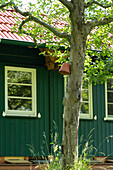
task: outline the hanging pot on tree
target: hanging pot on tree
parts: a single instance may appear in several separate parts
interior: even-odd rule
[[[69,75],[70,73],[70,67],[69,63],[63,63],[63,64],[59,70],[59,73],[63,75]]]

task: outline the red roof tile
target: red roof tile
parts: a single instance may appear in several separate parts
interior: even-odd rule
[[[14,40],[25,41],[29,42],[33,42],[33,39],[29,36],[26,35],[20,36],[12,31],[12,29],[19,19],[19,21],[21,21],[23,21],[21,20],[25,18],[24,17],[18,13],[16,12],[11,8],[9,9],[8,9],[4,11],[0,11],[0,38]],[[53,26],[54,26],[62,31],[63,26],[68,24],[64,21],[61,21],[53,19],[52,27]],[[52,36],[51,41],[58,41],[59,43],[60,39],[59,38],[58,40],[56,36]],[[41,38],[41,42],[39,41],[38,43],[45,43],[46,41],[42,39]],[[47,16],[43,14],[42,15],[45,19],[46,20],[47,20]]]
[[[13,33],[12,29],[17,21],[17,18],[15,17],[19,17],[18,20],[21,20],[25,17],[21,16],[18,12],[17,14],[13,9],[9,9],[5,11],[0,11],[0,38],[14,40],[25,41],[29,42],[33,42],[33,39],[29,36],[25,35],[27,36],[19,36],[18,34],[14,33]]]

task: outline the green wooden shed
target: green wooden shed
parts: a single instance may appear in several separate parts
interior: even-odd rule
[[[40,48],[34,48],[33,40],[28,37],[19,36],[11,32],[9,25],[12,26],[14,25],[13,21],[15,17],[12,17],[14,11],[10,9],[5,12],[0,12],[1,29],[0,32],[0,101],[0,157],[7,156],[35,156],[32,154],[36,154],[38,156],[42,156],[42,151],[48,156],[50,149],[51,135],[54,130],[54,122],[56,123],[60,137],[60,142],[61,144],[62,136],[63,112],[63,108],[62,101],[64,94],[64,80],[63,76],[58,73],[58,70],[48,70],[45,65],[47,65],[45,56],[39,55],[40,51]],[[102,155],[101,152],[102,152],[107,156],[113,156],[113,137],[112,139],[113,131],[113,78],[107,80],[107,82],[103,84],[97,85],[92,84],[88,85],[84,83],[82,91],[83,98],[81,111],[80,116],[79,135],[79,139],[83,134],[83,139],[82,145],[89,138],[89,134],[92,136],[90,140],[93,140],[93,146],[98,150],[96,153],[97,156]],[[49,152],[44,142],[43,132],[46,134],[46,141],[49,146]],[[41,46],[42,50],[45,47]]]
[[[0,50],[0,104],[0,138],[0,156],[29,156],[34,154],[29,151],[32,149],[34,153],[40,156],[42,155],[42,150],[45,154],[49,154],[46,145],[44,144],[44,140],[43,133],[45,133],[48,145],[50,142],[50,135],[52,131],[53,127],[53,121],[55,121],[59,128],[60,133],[62,130],[62,112],[63,114],[62,100],[64,92],[63,77],[56,71],[49,71],[45,65],[45,58],[43,55],[39,55],[40,52],[39,49],[33,48],[28,48],[28,46],[34,44],[19,42],[16,41],[16,46],[14,40],[12,41],[1,39]],[[22,82],[16,79],[23,76],[25,77],[30,75],[30,79],[26,81],[27,82]],[[32,82],[33,81],[31,86],[29,82],[31,78]],[[32,89],[32,95],[28,93]],[[24,89],[24,93],[22,97],[23,91]],[[32,84],[34,83],[36,87]],[[19,89],[16,91],[17,87]],[[36,113],[31,113],[34,111]],[[8,80],[10,77],[10,81]],[[35,76],[34,73],[35,70]],[[60,138],[61,141],[61,135]]]

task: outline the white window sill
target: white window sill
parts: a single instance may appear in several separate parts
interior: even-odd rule
[[[104,117],[104,121],[110,120],[108,121],[113,121],[113,117]]]
[[[84,117],[80,116],[80,119],[87,120],[93,120],[93,117],[87,116]],[[64,118],[64,114],[63,113],[62,118]]]
[[[86,114],[80,113],[80,119],[91,120],[93,119],[93,115],[91,114]]]
[[[93,118],[88,117],[90,118],[86,117],[80,117],[80,119],[91,120],[93,120]]]
[[[12,116],[17,117],[37,117],[37,115],[29,114],[13,114],[9,113],[11,114],[4,112],[2,114],[3,117],[10,116],[14,117]]]

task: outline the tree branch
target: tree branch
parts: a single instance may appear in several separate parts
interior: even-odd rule
[[[33,16],[32,15],[30,12],[23,12],[16,7],[14,5],[14,10],[15,8],[16,12],[20,12],[19,13],[24,16],[28,16],[28,18],[22,21],[22,22],[19,27],[19,30],[21,30],[24,24],[30,21],[33,21],[43,26],[52,32],[57,36],[61,38],[66,38],[69,42],[70,44],[70,39],[71,39],[70,35],[67,33],[62,33],[56,30],[55,28],[41,20]]]
[[[5,4],[0,6],[0,10],[1,9],[9,5],[11,3],[7,3]]]
[[[113,6],[113,3],[107,4],[109,5],[104,5],[104,4],[97,2],[99,1],[93,0],[92,1],[85,4],[84,7],[87,8],[93,4],[97,4],[97,5],[102,7],[103,8],[108,8],[112,6]]]
[[[99,20],[89,21],[88,21],[86,25],[89,26],[90,26],[91,29],[96,26],[98,26],[108,24],[112,22],[113,22],[113,16],[111,17],[107,18],[109,17],[105,17],[98,21]]]
[[[16,7],[14,3],[13,5],[15,6],[13,6],[16,12],[20,13],[21,15],[27,17],[25,16],[30,16],[31,14],[31,13],[27,11],[25,12],[23,12],[20,10],[19,9],[17,6]]]
[[[62,4],[68,8],[70,12],[73,8],[73,4],[72,4],[70,0],[70,2],[66,0],[59,0]]]
[[[33,16],[32,15],[30,12],[23,12],[20,10],[19,10],[17,6],[14,6],[16,5],[12,2],[8,2],[10,3],[7,3],[3,5],[0,6],[0,10],[1,9],[4,7],[8,6],[9,5],[13,5],[14,8],[16,12],[20,13],[21,15],[27,17],[28,15],[28,18],[22,21],[22,23],[20,25],[19,30],[21,31],[23,25],[28,22],[30,21],[34,21],[34,22],[38,23],[46,28],[52,32],[57,36],[60,38],[64,38],[68,40],[70,44],[71,39],[70,35],[67,33],[62,33],[56,30],[55,28],[48,24],[43,21],[42,21],[39,19]],[[63,4],[64,1],[64,5],[65,4],[69,4],[67,5],[72,4],[67,1],[68,0],[65,1],[66,0],[61,0]]]
[[[18,6],[17,8],[13,2],[9,2],[5,4],[0,6],[0,10],[1,9],[9,5],[14,6],[15,11],[20,13],[22,16],[27,16],[31,14],[28,12],[22,12],[22,11],[18,9]]]

